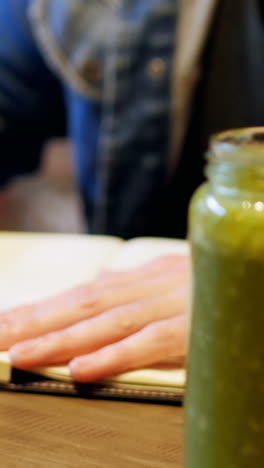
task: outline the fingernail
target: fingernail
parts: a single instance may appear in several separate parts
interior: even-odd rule
[[[40,351],[42,347],[41,346],[41,339],[35,339],[31,340],[27,340],[29,341],[19,343],[11,347],[9,351],[12,363],[17,364],[21,362],[22,361],[27,360],[27,358],[32,358],[32,353],[36,354],[36,351]]]
[[[69,366],[73,379],[80,382],[87,382],[87,376],[89,372],[90,372],[92,368],[92,364],[93,360],[92,359],[90,360],[86,355],[85,359],[84,357],[79,357],[72,360],[69,364]]]
[[[78,357],[73,359],[72,359],[70,363],[69,362],[70,370],[73,372],[79,372],[82,367],[82,364],[84,360],[82,357]],[[85,363],[87,362],[85,359]]]
[[[79,368],[78,359],[76,359],[72,360],[69,364],[69,367],[72,377],[74,380],[78,380],[77,375],[78,377],[79,372]]]

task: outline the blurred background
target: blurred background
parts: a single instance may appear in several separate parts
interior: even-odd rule
[[[82,214],[80,200],[76,189],[71,162],[71,150],[70,145],[67,140],[52,140],[45,147],[40,170],[33,175],[22,177],[16,180],[5,189],[0,191],[0,230],[11,230],[45,232],[59,232],[80,233],[84,232],[86,228]]]

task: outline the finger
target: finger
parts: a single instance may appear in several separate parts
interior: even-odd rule
[[[186,364],[186,356],[179,356],[179,357],[168,359],[158,362],[148,366],[150,368],[158,369],[162,370],[166,370],[173,369],[173,370],[177,369],[181,369],[185,368]]]
[[[73,359],[69,364],[73,379],[79,382],[89,382],[99,380],[131,370],[146,367],[156,362],[168,359],[176,358],[185,354],[186,350],[186,316],[180,316],[151,324],[136,334],[125,339],[119,342],[105,347],[96,352]]]
[[[85,295],[94,293],[95,288],[92,282],[91,284],[87,284],[78,286],[60,294],[52,297],[32,304],[28,304],[1,311],[0,316],[0,328],[1,325],[25,318],[34,312],[41,312],[42,309],[48,312],[49,311],[51,312],[56,309],[63,308],[70,308],[73,304],[77,304],[82,301]]]
[[[93,352],[105,346],[119,341],[137,332],[151,322],[185,313],[186,303],[186,294],[184,290],[162,296],[141,301],[125,306],[119,306],[91,319],[83,321],[66,329],[54,333],[50,333],[44,337],[26,341],[17,344],[11,348],[10,353],[14,366],[25,369],[38,366],[54,365],[59,363],[66,362],[76,356]]]
[[[138,281],[146,278],[150,279],[154,276],[163,272],[174,269],[175,270],[181,271],[182,274],[186,274],[188,266],[188,257],[181,255],[169,255],[165,256],[162,256],[144,264],[139,267],[126,270],[117,271],[113,270],[104,270],[98,275],[98,279],[103,280],[107,282],[107,284],[113,284],[122,282],[122,284],[135,279]]]
[[[25,304],[27,305],[14,307],[13,308],[1,311],[0,312],[0,326],[4,323],[9,323],[13,321],[14,320],[20,319],[32,313],[35,309],[35,304]]]
[[[40,305],[35,312],[20,319],[0,325],[0,349],[5,350],[17,342],[28,339],[40,336],[50,332],[60,330],[84,319],[93,317],[105,311],[121,305],[123,305],[149,298],[163,295],[174,290],[177,284],[180,288],[186,281],[179,272],[172,271],[168,273],[160,275],[150,280],[145,280],[131,285],[110,287],[102,291],[91,292],[86,299],[82,295],[82,301],[78,295],[75,305],[73,300],[70,305],[63,307],[57,307],[57,302],[50,306]]]
[[[52,314],[55,320],[55,315],[60,309],[63,311],[72,309],[72,307],[78,308],[78,306],[84,308],[90,297],[90,302],[99,295],[103,295],[104,291],[110,287],[116,286],[120,287],[127,283],[129,284],[131,281],[138,282],[144,279],[150,280],[157,275],[161,275],[169,271],[173,274],[173,271],[183,275],[185,278],[187,269],[187,262],[185,257],[181,256],[172,256],[172,255],[159,258],[145,264],[142,267],[133,269],[132,271],[118,272],[109,271],[102,274],[97,280],[90,283],[73,288],[68,291],[38,303],[17,307],[1,312],[0,317],[0,326],[8,324],[27,317],[33,313],[41,315],[42,311]]]
[[[151,280],[151,278],[168,271],[177,271],[183,275],[186,274],[188,261],[186,256],[169,255],[160,257],[141,266],[127,271],[113,271],[109,270],[101,273],[96,280],[89,283],[72,288],[65,292],[37,303],[20,306],[6,310],[0,311],[0,325],[15,320],[23,318],[34,312],[41,311],[43,308],[46,312],[61,309],[70,308],[86,301],[87,297],[95,295],[103,292],[103,290],[115,285],[121,286],[130,281],[141,281],[145,279]]]

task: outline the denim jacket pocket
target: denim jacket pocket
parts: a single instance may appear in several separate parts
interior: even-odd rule
[[[104,59],[115,30],[115,9],[120,0],[72,0],[32,0],[29,12],[34,35],[48,63],[63,80],[80,94],[96,100],[100,100],[102,93]]]

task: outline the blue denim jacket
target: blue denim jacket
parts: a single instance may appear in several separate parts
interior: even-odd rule
[[[34,33],[49,63],[64,79],[70,131],[76,146],[78,176],[94,232],[118,234],[127,237],[143,234],[182,235],[190,196],[195,188],[203,179],[203,155],[209,134],[230,127],[263,124],[264,99],[262,89],[264,66],[261,59],[264,41],[263,24],[262,0],[115,0],[34,0],[31,16]],[[177,134],[181,126],[186,138],[170,184],[165,181],[169,164],[169,119],[172,101],[178,111],[171,132]],[[173,76],[173,88],[177,83],[177,93],[171,94]],[[177,55],[173,54],[177,45]]]
[[[170,79],[175,37],[177,2],[172,0],[9,0],[0,0],[0,29],[2,33],[0,48],[0,110],[2,117],[2,137],[8,140],[8,160],[0,176],[3,183],[14,174],[34,169],[38,162],[37,151],[46,138],[62,129],[64,106],[66,111],[68,132],[72,138],[75,149],[76,173],[79,185],[84,198],[92,232],[119,235],[125,237],[152,233],[148,226],[148,213],[153,210],[153,201],[163,186],[167,163],[170,98]],[[10,140],[15,127],[17,133],[20,149]]]

